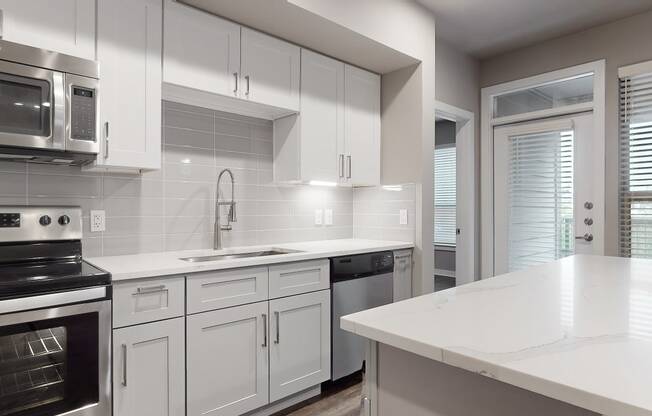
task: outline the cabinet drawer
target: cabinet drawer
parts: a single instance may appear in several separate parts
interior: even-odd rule
[[[329,288],[329,262],[327,259],[274,265],[269,267],[269,299],[305,293]]]
[[[153,321],[183,316],[185,296],[184,289],[184,276],[170,277],[120,282],[113,283],[113,327],[116,328]]]
[[[266,300],[268,296],[268,267],[256,267],[214,272],[198,273],[189,276],[187,280],[188,304],[188,313],[195,313]]]

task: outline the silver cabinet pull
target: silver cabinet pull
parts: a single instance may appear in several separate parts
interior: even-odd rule
[[[351,155],[347,155],[347,160],[348,170],[346,178],[349,179],[352,177],[352,159]]]
[[[267,314],[262,314],[263,324],[263,340],[262,347],[264,348],[268,346],[268,337],[267,332],[268,334],[267,323]]]
[[[123,343],[121,346],[122,350],[122,380],[121,382],[122,386],[126,387],[127,385],[127,345]]]
[[[582,239],[588,242],[594,241],[593,240],[594,238],[592,234],[590,233],[585,233],[584,235],[580,236],[576,236],[575,239],[578,240]]]
[[[166,290],[166,286],[164,285],[156,285],[158,286],[143,287],[139,287],[135,290],[137,290],[136,294],[140,294],[151,293],[161,292]]]
[[[277,310],[273,313],[275,314],[276,324],[276,338],[274,342],[275,344],[279,344],[280,342],[280,314]]]
[[[339,157],[339,176],[340,178],[344,178],[344,164],[345,166],[344,159],[344,154],[340,154]]]
[[[245,95],[248,96],[249,96],[250,90],[250,77],[248,74],[246,77],[245,75],[246,85],[246,90]]]
[[[4,10],[0,9],[0,39],[4,38],[3,37],[3,11]]]
[[[109,156],[109,121],[105,122],[105,150],[104,157],[106,160]]]
[[[237,95],[238,87],[238,72],[235,72],[233,73],[235,81],[235,87],[233,91],[235,95],[236,93]]]

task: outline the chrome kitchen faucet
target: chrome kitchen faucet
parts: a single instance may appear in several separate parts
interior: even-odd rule
[[[214,228],[214,250],[222,250],[222,238],[221,231],[229,231],[233,229],[231,223],[237,221],[236,216],[236,203],[234,197],[234,183],[235,183],[233,174],[229,168],[221,170],[217,180],[216,191],[215,221]],[[224,173],[228,173],[231,179],[231,201],[221,201],[219,196],[221,179]],[[220,218],[220,206],[229,206],[229,211],[227,217],[227,225],[221,225]]]

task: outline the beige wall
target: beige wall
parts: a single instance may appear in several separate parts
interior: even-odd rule
[[[618,67],[652,59],[652,12],[648,12],[571,35],[555,39],[488,59],[482,61],[480,68],[480,85],[484,87],[601,59],[606,59],[606,193],[605,255],[618,255],[618,91]]]

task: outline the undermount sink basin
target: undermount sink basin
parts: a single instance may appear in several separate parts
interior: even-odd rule
[[[301,252],[298,250],[293,250],[272,248],[267,250],[252,252],[234,253],[214,255],[199,256],[193,257],[180,258],[180,260],[191,262],[203,262],[225,260],[244,258],[259,257],[267,256],[280,255]]]

